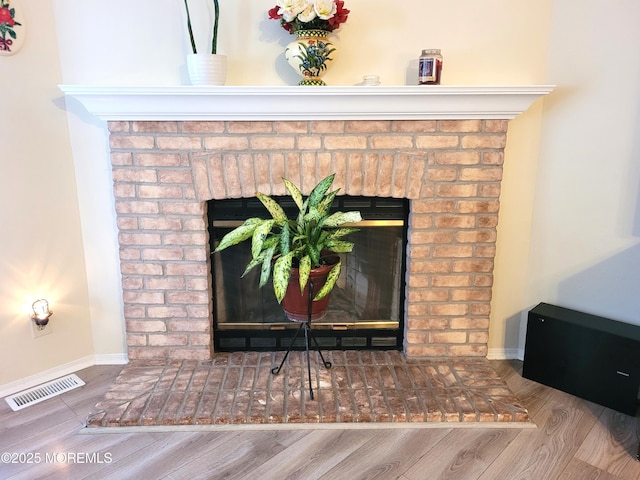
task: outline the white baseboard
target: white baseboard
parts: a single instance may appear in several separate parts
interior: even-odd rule
[[[524,358],[524,350],[520,348],[489,348],[488,350],[487,359],[492,360],[514,360],[512,359],[523,360]]]
[[[95,365],[118,365],[128,363],[128,358],[126,354],[106,354],[104,355],[94,355],[85,357],[53,368],[25,378],[6,384],[0,386],[0,398],[4,397],[41,384]]]
[[[94,365],[123,365],[128,363],[129,361],[128,357],[126,353],[120,354],[101,354],[95,355],[95,361]]]

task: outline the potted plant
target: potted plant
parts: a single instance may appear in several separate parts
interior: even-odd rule
[[[291,320],[307,321],[310,290],[312,298],[312,321],[324,316],[329,299],[329,294],[334,287],[341,271],[341,262],[338,253],[352,252],[353,243],[342,238],[358,229],[344,224],[352,224],[361,221],[360,211],[330,213],[330,208],[339,190],[329,191],[335,177],[334,173],[321,181],[314,188],[305,199],[298,187],[283,177],[285,187],[298,209],[298,213],[295,218],[289,219],[282,208],[272,197],[259,192],[255,194],[271,215],[271,219],[251,218],[224,236],[214,251],[219,252],[250,238],[252,243],[252,258],[243,273],[243,277],[254,268],[261,264],[260,287],[264,286],[272,275],[275,296]]]
[[[187,66],[192,84],[197,85],[224,85],[226,78],[226,71],[227,65],[226,56],[217,53],[217,43],[219,20],[219,7],[218,0],[213,0],[214,10],[214,16],[212,36],[211,53],[198,53],[196,44],[193,33],[189,8],[187,0],[184,1],[187,18],[187,25],[190,41],[192,53],[187,55]]]

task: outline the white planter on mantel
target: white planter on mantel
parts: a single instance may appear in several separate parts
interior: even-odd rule
[[[188,54],[186,58],[189,77],[192,85],[222,86],[226,83],[227,69],[227,56],[218,54],[204,54]]]
[[[67,95],[80,101],[89,112],[105,120],[138,120],[142,121],[185,120],[233,120],[256,121],[299,120],[362,120],[511,119],[523,112],[538,98],[551,92],[555,86],[547,85],[509,86],[446,86],[442,85],[422,86],[327,86],[319,87],[293,86],[221,86],[103,86],[59,85],[60,89]]]

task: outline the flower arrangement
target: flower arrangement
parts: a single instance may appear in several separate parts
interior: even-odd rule
[[[213,0],[215,16],[214,20],[212,42],[211,51],[212,55],[217,53],[217,40],[219,20],[219,7],[218,0]],[[189,9],[188,5],[187,0],[184,0],[185,7],[187,16],[187,24],[192,50],[193,54],[197,54],[197,50],[193,34],[190,15]]]
[[[10,7],[9,1],[0,1],[0,51],[10,52],[13,42],[17,37],[14,27],[22,25],[19,22],[15,21],[15,9]]]
[[[345,23],[348,17],[350,10],[344,8],[344,0],[277,0],[276,6],[269,10],[269,18],[279,20],[282,27],[290,33],[294,33],[300,30],[323,30],[331,32],[339,28],[341,24]]]

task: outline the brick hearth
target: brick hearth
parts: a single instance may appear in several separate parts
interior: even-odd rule
[[[331,369],[322,368],[316,353],[312,356],[312,381],[315,397],[310,399],[304,352],[293,352],[279,375],[271,374],[271,368],[279,363],[283,353],[236,352],[231,354],[219,353],[210,361],[134,361],[125,367],[103,399],[94,407],[86,422],[87,427],[112,427],[198,425],[281,425],[344,423],[382,427],[391,424],[406,426],[427,422],[447,422],[448,426],[458,423],[486,422],[514,423],[523,428],[531,425],[528,412],[485,359],[452,358],[435,360],[407,359],[398,351],[330,351],[324,356],[334,364]]]
[[[503,152],[506,140],[507,120],[387,121],[215,121],[109,122],[111,154],[119,238],[124,308],[129,358],[134,359],[177,360],[207,360],[212,356],[212,305],[205,203],[211,199],[253,197],[256,191],[278,195],[286,193],[280,179],[285,176],[300,186],[306,195],[319,179],[335,171],[335,185],[343,194],[406,198],[410,200],[405,346],[407,356],[486,356]]]

